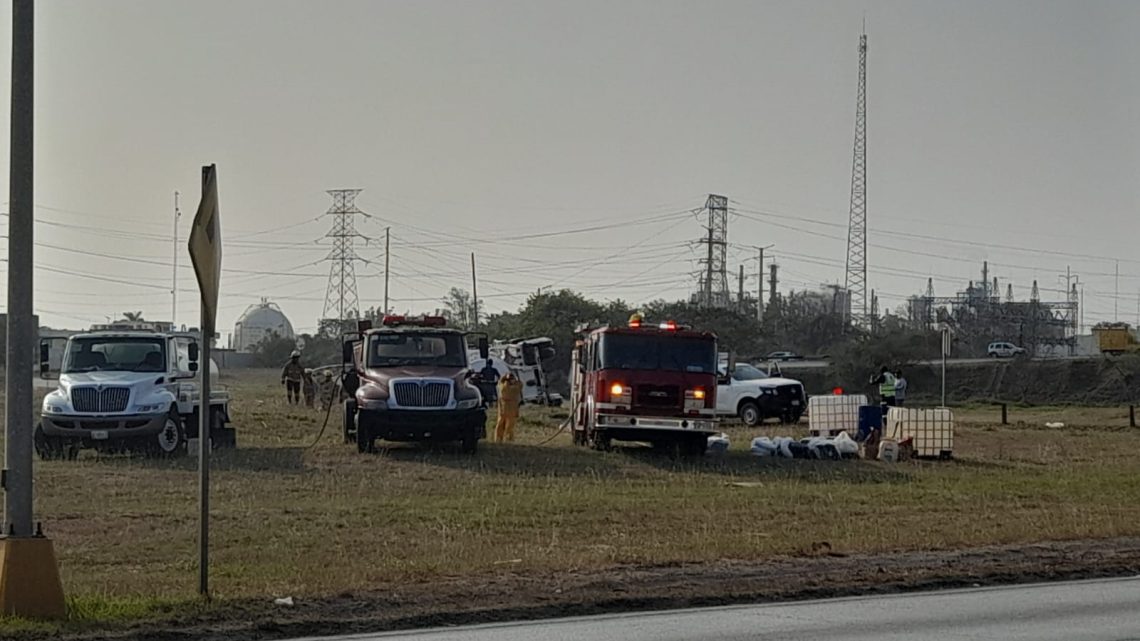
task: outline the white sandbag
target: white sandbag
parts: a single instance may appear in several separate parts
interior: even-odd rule
[[[793,438],[780,436],[774,439],[779,456],[786,458],[794,458],[790,445],[794,440]]]
[[[846,456],[850,456],[858,454],[859,450],[859,445],[844,432],[840,432],[832,441],[834,445],[841,455]]]
[[[761,436],[753,439],[750,446],[751,451],[753,455],[765,457],[768,456],[775,456],[778,448],[776,444],[769,437]]]
[[[730,441],[727,434],[721,433],[721,434],[708,437],[706,454],[722,454],[728,450],[730,445]]]

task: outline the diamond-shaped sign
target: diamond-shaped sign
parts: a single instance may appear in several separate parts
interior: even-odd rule
[[[188,245],[189,251],[198,281],[203,309],[203,320],[208,321],[210,331],[215,327],[220,280],[222,252],[217,188],[216,165],[203,166],[203,189],[201,201],[194,219]]]

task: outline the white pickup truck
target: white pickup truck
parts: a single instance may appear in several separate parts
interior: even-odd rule
[[[717,390],[717,415],[722,416],[737,416],[747,426],[756,426],[768,418],[777,418],[782,423],[797,423],[804,413],[807,401],[803,386],[799,381],[782,377],[778,365],[772,363],[766,371],[749,364],[727,364],[722,361]]]
[[[198,436],[198,407],[199,389],[194,380],[198,369],[198,345],[193,334],[140,331],[84,332],[67,339],[56,389],[45,396],[34,436],[35,449],[42,459],[75,458],[82,447],[107,452],[137,452],[166,457],[177,457],[187,453],[187,440]],[[211,390],[210,413],[210,436],[213,447],[231,447],[235,445],[235,431],[229,426],[229,395],[223,390]],[[46,340],[40,344],[41,377],[50,378],[50,345]]]

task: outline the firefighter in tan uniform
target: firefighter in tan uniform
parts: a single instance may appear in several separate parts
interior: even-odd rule
[[[312,409],[314,406],[314,401],[317,391],[317,384],[314,378],[312,369],[305,368],[302,381],[302,388],[305,407]]]
[[[325,370],[320,385],[321,410],[326,412],[340,400],[338,392],[339,388],[338,383],[331,370]]]
[[[300,361],[301,352],[294,350],[291,355],[289,360],[282,370],[281,379],[282,384],[286,386],[287,394],[287,399],[290,404],[298,404],[301,400],[301,391],[305,370]]]
[[[495,442],[505,442],[514,440],[514,431],[519,415],[519,409],[522,399],[523,387],[521,382],[513,372],[507,374],[500,380],[498,388],[498,416],[495,429]]]

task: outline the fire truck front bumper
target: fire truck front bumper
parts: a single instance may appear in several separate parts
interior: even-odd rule
[[[623,414],[597,414],[595,424],[598,429],[628,429],[665,430],[683,432],[711,432],[717,430],[718,422],[715,417],[697,416],[686,418],[643,416]]]

